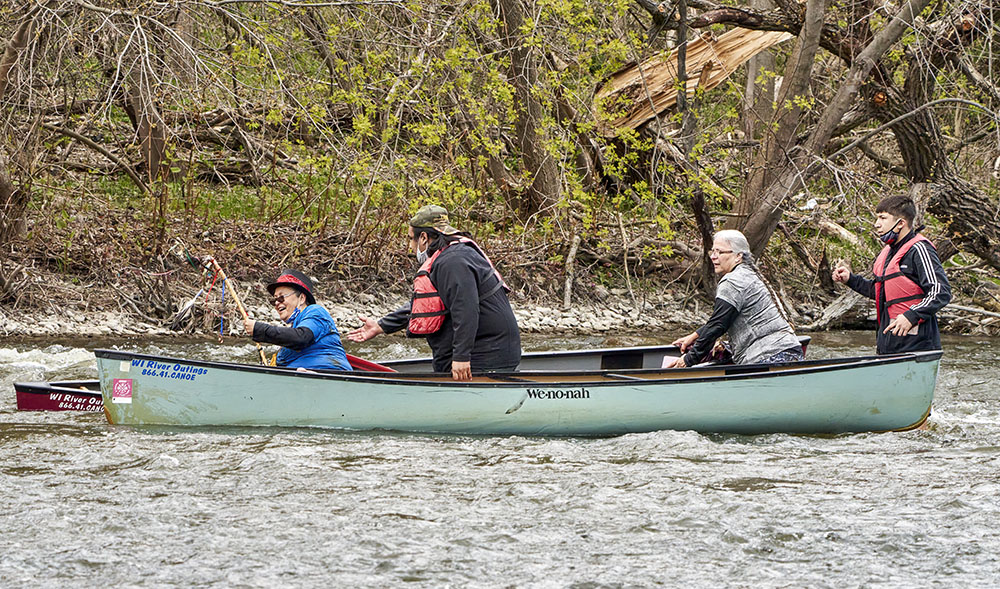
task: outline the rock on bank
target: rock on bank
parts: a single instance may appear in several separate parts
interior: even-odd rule
[[[542,303],[514,303],[513,307],[521,330],[528,333],[602,333],[626,328],[649,333],[663,329],[666,335],[684,335],[679,331],[706,321],[709,308],[691,302],[689,310],[667,294],[655,301],[639,301],[635,303],[628,297],[595,305],[579,305],[566,309]],[[191,336],[168,329],[171,321],[151,322],[147,319],[121,312],[66,309],[62,314],[0,311],[0,337],[103,337],[126,336]],[[342,333],[360,325],[358,316],[380,317],[395,308],[377,303],[373,300],[345,303],[320,300],[334,318]],[[243,335],[242,323],[234,307],[227,310],[224,319],[224,330],[227,337]],[[252,318],[273,322],[277,320],[269,306],[263,305],[247,305]]]

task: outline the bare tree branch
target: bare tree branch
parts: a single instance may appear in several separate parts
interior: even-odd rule
[[[42,123],[41,127],[77,140],[87,146],[96,151],[111,161],[117,166],[128,174],[133,181],[144,193],[149,194],[150,189],[128,164],[108,151],[106,148],[87,137],[65,128],[47,123]]]

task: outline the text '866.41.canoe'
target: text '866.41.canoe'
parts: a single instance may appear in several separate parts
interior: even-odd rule
[[[942,352],[923,352],[888,356],[809,361],[777,365],[719,366],[674,370],[643,366],[659,366],[662,352],[636,364],[613,366],[601,361],[596,370],[571,370],[575,358],[569,354],[558,361],[563,370],[540,370],[523,363],[519,372],[475,376],[470,382],[455,382],[448,375],[413,372],[406,362],[388,363],[401,372],[305,373],[270,367],[160,357],[100,349],[96,353],[105,412],[113,424],[219,425],[311,427],[463,434],[601,436],[670,429],[751,434],[779,432],[817,434],[905,429],[921,425],[929,413]]]

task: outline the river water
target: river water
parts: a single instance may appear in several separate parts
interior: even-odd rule
[[[1000,582],[1000,414],[997,341],[948,336],[932,414],[926,431],[832,436],[741,436],[669,431],[601,439],[443,436],[270,428],[218,428],[112,427],[100,413],[17,413],[11,384],[17,380],[93,378],[96,370],[91,350],[114,342],[0,344],[0,587],[329,587],[707,587],[996,587]],[[253,346],[119,341],[118,346],[147,353],[254,362]],[[665,336],[549,338],[528,334],[525,349],[572,348],[661,343]],[[814,334],[809,357],[851,356],[873,349],[871,333]],[[420,356],[424,350],[400,338],[381,338],[351,352],[375,359]]]

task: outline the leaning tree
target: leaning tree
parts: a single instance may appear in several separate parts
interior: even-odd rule
[[[809,180],[833,170],[855,151],[877,163],[882,172],[903,177],[925,210],[944,223],[945,234],[956,247],[974,254],[996,269],[1000,269],[1000,209],[988,175],[957,169],[953,153],[978,142],[987,142],[984,153],[996,155],[1000,93],[995,80],[998,7],[991,4],[913,0],[897,5],[860,1],[810,0],[803,4],[780,0],[771,9],[753,6],[726,6],[700,0],[687,2],[699,11],[685,25],[695,29],[721,24],[755,30],[784,31],[798,35],[784,67],[780,89],[771,107],[755,111],[761,119],[755,126],[760,144],[736,204],[733,225],[745,231],[755,251],[761,251],[773,234],[791,197],[805,189]],[[817,64],[824,52],[843,64],[838,75],[825,78],[826,88],[816,88]],[[966,137],[950,137],[942,132],[941,117],[955,113],[955,105]],[[897,148],[888,152],[884,142],[873,150],[874,140],[891,132]],[[774,79],[751,71],[749,88]],[[944,255],[956,251],[945,244]]]

